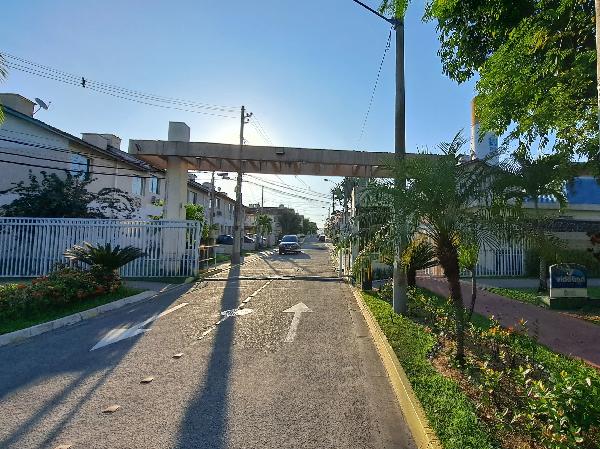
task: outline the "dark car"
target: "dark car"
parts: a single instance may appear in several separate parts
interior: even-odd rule
[[[294,253],[299,253],[301,250],[298,237],[297,235],[284,235],[279,244],[279,254]]]
[[[326,236],[324,235],[320,235],[318,239],[320,243],[321,242],[325,242],[326,240]]]
[[[233,236],[229,235],[219,235],[216,239],[216,243],[218,244],[229,245],[233,245]]]

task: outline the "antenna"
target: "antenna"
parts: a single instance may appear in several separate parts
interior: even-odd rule
[[[38,109],[34,111],[32,115],[34,115],[41,109],[48,110],[50,102],[47,104],[42,100],[41,99],[36,97],[35,99],[35,103],[38,105]]]

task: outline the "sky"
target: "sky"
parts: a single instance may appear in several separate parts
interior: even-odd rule
[[[230,0],[226,2],[214,0],[106,0],[93,2],[77,0],[3,0],[3,36],[0,51],[96,81],[157,95],[238,108],[243,105],[257,117],[273,144],[280,146],[377,151],[394,151],[394,39],[385,60],[367,123],[361,139],[361,129],[391,26],[350,0]],[[84,132],[112,133],[124,139],[121,148],[126,150],[128,139],[167,139],[168,121],[185,121],[191,128],[191,140],[230,143],[239,142],[239,120],[157,107],[126,100],[11,69],[0,91],[19,93],[31,99],[39,97],[51,107],[36,114],[36,118],[78,136]],[[424,0],[415,0],[410,4],[405,22],[406,130],[407,152],[434,150],[437,143],[451,139],[462,128],[468,137],[474,83],[457,84],[442,74],[435,23],[423,23]],[[316,176],[264,176],[270,183],[288,184],[296,189],[311,189],[324,195],[309,194],[305,200],[265,189],[264,206],[286,204],[322,225],[327,215],[328,203],[315,201],[328,195],[333,183]],[[245,182],[242,201],[247,204],[261,201],[260,187]],[[249,144],[268,144],[250,125],[245,134]],[[234,181],[219,180],[216,185],[233,196]],[[199,174],[199,181],[209,180],[210,174]],[[366,0],[371,7],[378,7],[378,0]]]

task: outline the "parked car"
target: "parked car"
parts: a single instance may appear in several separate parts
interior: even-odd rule
[[[297,235],[284,235],[279,244],[279,253],[280,255],[288,253],[299,253],[301,250],[298,237]]]
[[[321,242],[325,242],[326,240],[326,236],[324,235],[320,235],[318,239],[320,243]]]
[[[229,245],[233,245],[233,236],[229,235],[219,235],[216,240],[217,245],[218,244]]]
[[[218,244],[229,245],[233,245],[233,236],[231,235],[219,235],[216,240],[217,245]],[[248,236],[244,236],[244,243],[254,243],[254,239],[253,239]]]

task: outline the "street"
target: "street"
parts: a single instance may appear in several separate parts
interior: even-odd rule
[[[273,252],[247,258],[247,262],[200,283],[180,285],[152,299],[0,349],[0,447],[5,448],[137,448],[399,448],[414,447],[383,368],[349,286],[337,279],[327,246],[314,240],[303,244],[303,253],[280,256]],[[119,406],[114,412],[102,412],[112,405]]]

